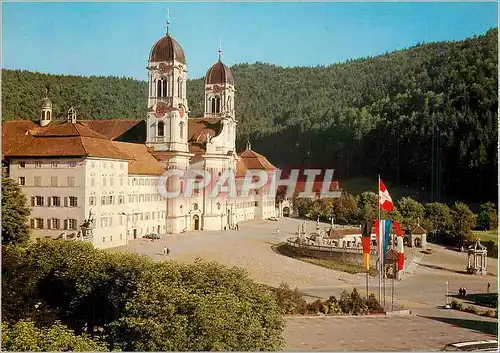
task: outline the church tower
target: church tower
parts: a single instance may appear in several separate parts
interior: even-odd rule
[[[223,130],[222,132],[224,141],[223,152],[235,151],[236,128],[237,122],[235,118],[234,102],[235,92],[234,80],[230,69],[222,62],[221,57],[222,51],[219,47],[218,56],[218,61],[210,67],[205,78],[205,110],[204,117],[209,118],[220,118],[223,125]]]
[[[148,68],[149,83],[148,100],[147,137],[146,144],[156,151],[181,152],[188,152],[188,105],[186,95],[187,67],[184,52],[180,45],[169,33],[169,22],[167,19],[167,34],[155,43],[149,55]]]
[[[48,91],[46,88],[46,96],[42,99],[42,103],[40,121],[40,125],[42,126],[46,126],[51,123],[52,115],[52,104],[49,98],[48,97]]]

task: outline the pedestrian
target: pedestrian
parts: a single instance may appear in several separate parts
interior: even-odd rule
[[[167,251],[167,246],[165,246],[163,250],[163,254],[166,255]]]
[[[463,297],[463,289],[461,286],[459,289],[459,297]]]
[[[167,256],[170,254],[170,250],[167,246],[166,252]]]
[[[225,225],[224,227],[224,231],[226,231],[227,230]]]
[[[277,235],[279,235],[280,231],[279,227],[278,229],[277,227]]]
[[[239,225],[240,224],[236,223],[236,230],[239,231]]]
[[[488,281],[487,288],[487,293],[491,292],[490,291],[490,288],[491,286],[489,282]]]
[[[463,289],[463,297],[465,298],[467,294],[467,291],[465,287]]]

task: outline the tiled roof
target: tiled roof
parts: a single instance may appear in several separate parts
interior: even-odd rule
[[[419,225],[416,226],[418,227],[415,227],[411,233],[412,234],[427,234],[427,232],[424,228]]]
[[[72,156],[82,156],[112,158],[121,159],[128,159],[128,156],[122,153],[113,146],[110,141],[98,133],[91,130],[84,122],[72,124],[64,121],[51,122],[50,126],[42,127],[38,126],[32,121],[25,120],[23,121],[9,121],[4,123],[2,128],[3,146],[3,157],[49,157]]]
[[[239,154],[239,156],[243,161],[248,169],[274,170],[278,169],[268,161],[266,157],[250,149],[248,149]]]
[[[165,171],[165,170],[161,163],[150,153],[145,145],[132,143],[112,141],[111,144],[122,153],[127,155],[129,158],[129,174],[144,175],[162,175]]]
[[[168,34],[167,34],[155,43],[150,53],[149,60],[151,62],[169,62],[174,60],[174,59],[181,63],[186,64],[185,54],[182,48],[179,43]]]
[[[236,178],[241,178],[245,177],[247,170],[247,168],[244,161],[237,159],[236,162]]]
[[[234,85],[234,79],[231,70],[219,60],[214,64],[210,68],[207,73],[205,79],[205,85],[210,84],[223,84],[227,83],[233,85]]]
[[[141,122],[143,120],[131,119],[107,119],[105,120],[82,120],[81,122],[87,123],[90,129],[102,135],[111,140],[113,140],[119,137],[132,128]]]
[[[188,141],[195,143],[201,143],[206,142],[207,138],[207,134],[213,137],[219,135],[222,131],[223,126],[220,118],[198,118],[194,119],[188,119]]]

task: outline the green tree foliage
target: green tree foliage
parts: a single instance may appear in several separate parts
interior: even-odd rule
[[[424,209],[424,214],[425,220],[423,226],[429,231],[433,232],[437,230],[441,232],[446,232],[450,231],[453,224],[453,220],[451,210],[447,205],[442,203],[435,202],[431,203],[425,204]]]
[[[169,350],[279,350],[282,345],[281,333],[283,328],[283,320],[272,293],[251,281],[243,271],[210,263],[198,262],[193,265],[172,262],[158,263],[148,258],[126,253],[109,253],[94,249],[90,244],[57,240],[44,240],[23,248],[13,245],[3,247],[2,266],[2,289],[3,320],[12,324],[28,318],[34,320],[39,326],[50,327],[59,320],[78,335],[85,333],[94,339],[106,341],[109,349],[165,351]]]
[[[366,191],[358,195],[357,200],[357,205],[360,216],[362,222],[368,221],[372,221],[378,218],[378,195],[370,191]]]
[[[2,347],[4,351],[22,351],[26,352],[31,351],[46,351],[50,352],[69,351],[107,351],[105,345],[97,342],[85,335],[76,335],[65,326],[57,322],[49,328],[37,328],[32,321],[21,320],[13,325],[2,323]]]
[[[455,202],[451,208],[453,221],[451,229],[452,229],[453,234],[461,240],[463,245],[465,240],[470,240],[472,237],[472,233],[471,229],[475,226],[476,222],[476,218],[474,214],[467,205],[461,202]]]
[[[477,226],[485,230],[496,229],[498,224],[497,210],[494,204],[490,202],[488,202],[481,205],[477,217]]]
[[[238,93],[235,107],[238,120],[238,145],[242,148],[250,137],[255,149],[265,154],[277,165],[311,163],[334,166],[338,177],[381,174],[402,185],[411,185],[430,191],[436,199],[459,198],[469,201],[491,200],[497,196],[497,183],[498,31],[495,27],[483,35],[461,41],[429,43],[371,58],[365,58],[327,66],[287,68],[261,63],[235,65],[231,68],[235,77]],[[144,118],[146,113],[147,83],[127,78],[63,76],[7,70],[3,70],[3,119],[37,119],[45,86],[49,86],[55,117],[65,116],[71,104],[77,108],[79,117],[91,119],[124,118]],[[201,116],[203,112],[203,78],[188,81],[187,88],[192,118]],[[479,175],[477,184],[468,182]],[[448,195],[442,195],[444,184]]]
[[[29,223],[28,219],[31,212],[30,208],[27,205],[27,199],[18,184],[11,179],[6,177],[2,177],[2,221],[0,226],[2,235],[2,243],[26,244],[29,240],[30,234]]]
[[[401,216],[402,223],[406,230],[411,231],[417,226],[418,222],[423,221],[424,217],[424,207],[420,203],[409,197],[403,197],[398,203],[398,209]]]
[[[359,218],[359,214],[357,204],[357,200],[351,195],[345,192],[344,191],[339,199],[333,199],[333,211],[336,224],[356,224]]]

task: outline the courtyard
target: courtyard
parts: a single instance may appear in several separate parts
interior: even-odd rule
[[[394,282],[394,307],[410,309],[414,315],[403,317],[388,316],[382,317],[288,317],[284,335],[287,343],[286,350],[438,350],[448,343],[459,341],[491,338],[498,333],[496,319],[440,308],[445,304],[446,281],[451,295],[457,293],[459,287],[466,287],[469,293],[484,293],[489,282],[493,291],[497,289],[497,261],[488,257],[488,276],[472,276],[463,273],[468,255],[431,244],[432,254],[423,254],[417,249],[407,249],[410,260],[409,273],[404,280]],[[294,234],[302,220],[285,218],[278,221],[248,221],[239,223],[239,231],[217,231],[189,232],[177,235],[167,235],[158,240],[137,239],[130,241],[126,247],[115,248],[109,251],[125,250],[149,256],[157,260],[171,259],[190,263],[198,258],[244,268],[255,281],[273,286],[285,282],[292,288],[298,287],[308,299],[327,298],[331,295],[338,296],[343,289],[351,290],[354,286],[364,293],[366,289],[364,275],[346,273],[328,269],[280,255],[273,250],[272,246],[281,243]],[[391,280],[386,281],[386,308],[391,302]],[[370,278],[370,291],[378,294],[377,279]],[[307,233],[313,232],[317,223],[309,221],[307,225]],[[169,256],[162,253],[165,245],[171,250]],[[321,223],[322,228],[330,225]]]

